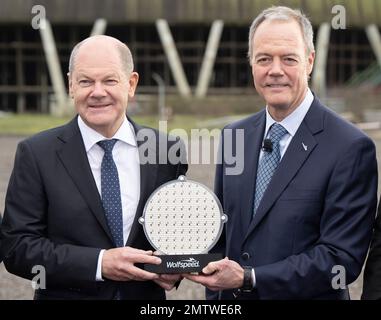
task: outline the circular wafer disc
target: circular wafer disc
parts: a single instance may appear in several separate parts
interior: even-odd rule
[[[177,180],[171,181],[161,186],[155,190],[148,200],[144,209],[143,216],[139,220],[143,227],[147,238],[155,249],[165,254],[198,254],[207,253],[215,244],[219,238],[223,228],[223,224],[228,218],[223,214],[221,205],[218,199],[210,189],[203,185],[195,181],[187,180],[183,175]]]

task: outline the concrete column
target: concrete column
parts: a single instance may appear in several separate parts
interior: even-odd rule
[[[379,65],[381,68],[381,39],[377,26],[374,24],[370,25],[369,24],[366,28],[366,33],[376,57]]]
[[[49,20],[45,20],[41,21],[41,26],[39,30],[42,40],[43,47],[47,61],[49,72],[53,87],[55,96],[55,104],[50,107],[50,113],[57,116],[61,116],[68,113],[68,98],[65,87],[60,64],[59,58],[56,47],[54,38]]]
[[[156,20],[156,27],[161,41],[171,70],[180,95],[184,97],[190,97],[191,93],[190,87],[186,78],[175,44],[170,30],[167,21],[162,19]]]
[[[155,73],[153,73],[152,77],[158,85],[158,110],[159,120],[162,121],[167,120],[165,114],[165,83],[161,76],[159,74]]]
[[[208,89],[218,49],[220,40],[222,33],[224,24],[222,20],[217,20],[213,22],[209,36],[207,45],[202,64],[198,80],[196,91],[196,97],[200,98],[205,97]]]
[[[22,90],[21,88],[23,87],[24,83],[24,73],[23,64],[22,45],[21,47],[22,42],[21,35],[19,31],[17,34],[17,41],[15,49],[16,49],[16,79],[18,88],[17,97],[17,114],[21,114],[25,112],[25,106],[26,102],[25,99],[25,95]]]
[[[90,36],[101,35],[105,34],[105,31],[107,27],[107,20],[100,18],[101,19],[97,19],[95,22],[92,30]]]
[[[316,49],[316,54],[313,74],[312,75],[312,87],[316,94],[323,99],[326,98],[326,69],[329,46],[330,32],[331,28],[329,23],[324,23],[320,25],[317,36],[316,46],[315,51]]]
[[[41,86],[42,88],[40,98],[41,101],[40,102],[41,111],[44,113],[49,113],[49,106],[48,102],[49,96],[47,88],[48,88],[48,78],[46,72],[45,74],[45,70],[42,70],[40,67],[39,69],[39,73],[41,81]]]

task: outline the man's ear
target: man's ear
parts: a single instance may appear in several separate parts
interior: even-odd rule
[[[139,74],[136,72],[132,72],[129,79],[129,87],[128,94],[130,98],[134,97],[137,86],[139,79]]]
[[[307,70],[308,76],[310,76],[312,72],[314,64],[315,57],[315,53],[314,51],[310,53],[307,60]]]

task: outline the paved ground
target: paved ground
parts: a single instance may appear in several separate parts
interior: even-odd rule
[[[22,139],[19,137],[12,137],[0,136],[0,212],[3,212],[4,206],[5,191],[13,164],[13,159],[17,143]],[[0,266],[0,299],[31,299],[33,296],[33,291],[30,282],[10,274],[6,271],[2,263]],[[184,280],[177,291],[174,290],[167,295],[169,299],[204,299],[204,291],[201,286]],[[189,171],[189,178],[202,182],[211,188],[214,174],[214,169],[213,165],[191,165]],[[351,295],[352,299],[357,299],[361,296],[362,284],[362,274],[357,281],[350,286]],[[377,130],[367,132],[374,140],[378,149],[378,160],[381,158],[381,131]],[[381,161],[379,163],[379,171]]]

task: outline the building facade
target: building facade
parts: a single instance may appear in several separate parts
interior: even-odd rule
[[[269,6],[281,4],[296,8],[300,8],[310,17],[316,31],[323,22],[331,23],[336,16],[334,8],[338,4],[345,9],[345,29],[332,29],[330,34],[328,56],[326,68],[326,80],[328,88],[344,86],[358,73],[367,70],[376,60],[364,28],[370,24],[381,25],[381,1],[375,0],[320,1],[312,0],[267,1],[263,0],[136,0],[88,0],[84,1],[68,0],[1,0],[0,19],[0,110],[18,112],[49,112],[50,101],[54,98],[51,80],[39,30],[34,28],[32,22],[42,6],[51,25],[65,83],[69,57],[72,48],[76,43],[90,35],[94,23],[99,17],[108,21],[105,34],[113,36],[128,44],[134,57],[136,71],[140,73],[139,93],[152,94],[157,93],[157,84],[152,76],[155,72],[165,81],[167,92],[176,93],[177,87],[155,24],[158,19],[164,19],[168,22],[186,78],[192,90],[196,87],[212,23],[217,19],[222,20],[224,24],[209,84],[208,94],[241,94],[253,90],[251,71],[247,59],[247,48],[248,32],[251,21],[260,11]]]

